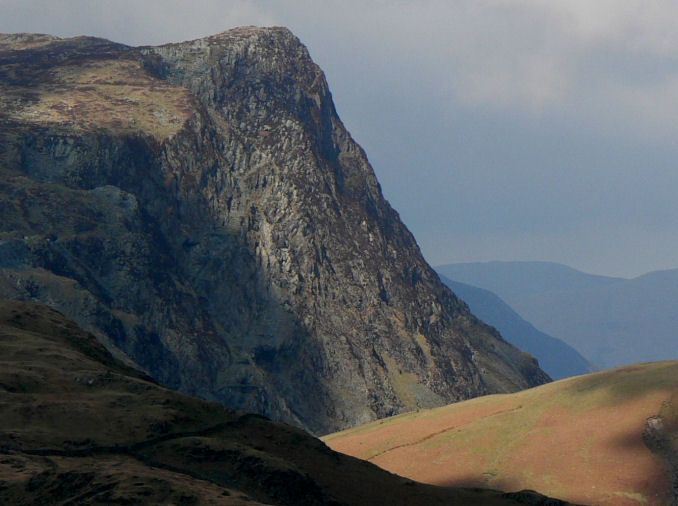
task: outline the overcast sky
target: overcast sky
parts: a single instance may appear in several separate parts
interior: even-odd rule
[[[594,273],[631,276],[658,269],[678,267],[678,2],[671,0],[466,0],[455,1],[355,0],[226,1],[206,0],[0,0],[0,32],[27,31],[66,35],[90,34],[129,44],[153,44],[201,37],[243,24],[288,26],[299,36],[326,73],[341,117],[358,142],[366,149],[386,195],[414,233],[426,257],[433,265],[459,261],[509,260],[552,260]]]

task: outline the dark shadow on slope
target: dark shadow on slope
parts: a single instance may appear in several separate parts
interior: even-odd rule
[[[55,501],[101,505],[118,503],[135,504],[154,503],[201,504],[220,495],[222,499],[211,504],[229,504],[232,496],[246,502],[242,495],[265,503],[297,506],[391,504],[395,506],[442,505],[490,505],[545,504],[542,497],[527,495],[528,502],[487,490],[452,490],[419,484],[386,472],[369,463],[338,454],[300,429],[267,420],[262,416],[245,415],[159,387],[135,373],[131,375],[89,335],[45,305],[0,300],[0,400],[7,409],[0,410],[0,470],[4,479],[0,490],[0,503],[45,504]]]

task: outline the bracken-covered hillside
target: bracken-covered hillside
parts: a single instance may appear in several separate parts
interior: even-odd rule
[[[402,415],[345,431],[325,438],[329,446],[338,451],[367,460],[399,475],[430,484],[491,487],[507,491],[529,488],[577,503],[605,506],[662,506],[678,504],[678,361],[638,364],[563,380],[514,394],[488,396],[444,407]]]

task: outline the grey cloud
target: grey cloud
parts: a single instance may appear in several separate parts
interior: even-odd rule
[[[0,31],[40,31],[59,35],[92,34],[131,44],[151,44],[195,38],[242,24],[287,25],[302,39],[327,73],[342,118],[369,154],[388,197],[417,237],[426,255],[433,263],[497,259],[538,259],[560,261],[590,271],[622,276],[678,265],[678,236],[673,229],[678,220],[676,154],[678,94],[678,4],[670,0],[557,0],[359,1],[355,0],[227,1],[139,0],[62,1],[0,0]]]

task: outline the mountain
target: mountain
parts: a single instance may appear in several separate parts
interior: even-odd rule
[[[561,379],[565,377],[591,372],[591,365],[575,350],[562,341],[540,331],[521,317],[499,297],[492,292],[466,284],[453,281],[441,275],[441,279],[455,294],[466,302],[473,313],[483,321],[497,328],[503,337],[520,349],[532,354],[537,358],[542,369],[554,379]]]
[[[438,268],[441,273],[456,280],[492,291],[503,299],[522,316],[540,329],[572,346],[591,362],[599,367],[610,367],[638,362],[678,358],[678,308],[675,303],[678,298],[678,270],[657,271],[633,279],[613,278],[589,275],[557,264],[526,262],[492,262],[475,264],[454,264]]]
[[[616,284],[624,279],[588,274],[559,263],[534,261],[492,261],[482,262],[458,263],[438,266],[435,270],[451,279],[489,290],[500,296],[510,304],[514,299],[530,297],[537,297],[553,291],[566,291],[570,292],[583,291]]]
[[[254,415],[232,412],[219,404],[194,399],[159,386],[145,374],[114,358],[94,337],[58,313],[41,304],[0,300],[0,497],[0,503],[30,505],[59,504],[97,505],[126,504],[226,505],[230,506],[268,504],[298,506],[326,505],[475,505],[562,504],[529,492],[509,494],[487,490],[451,489],[419,484],[384,471],[371,464],[334,452],[302,430]]]
[[[549,380],[535,361],[504,341],[496,331],[477,320],[425,262],[413,237],[384,198],[367,157],[338,119],[324,75],[297,38],[285,28],[242,27],[196,41],[136,48],[90,37],[65,39],[29,33],[0,36],[0,297],[44,301],[91,331],[118,357],[127,357],[167,387],[323,433],[420,407],[434,406],[493,392],[514,391]]]
[[[661,506],[678,503],[678,361],[641,364],[570,378],[514,394],[488,396],[440,408],[401,415],[326,437],[325,442],[335,450],[370,461],[389,471],[423,482],[440,485],[479,486],[511,490],[530,488],[577,503],[605,506]]]

